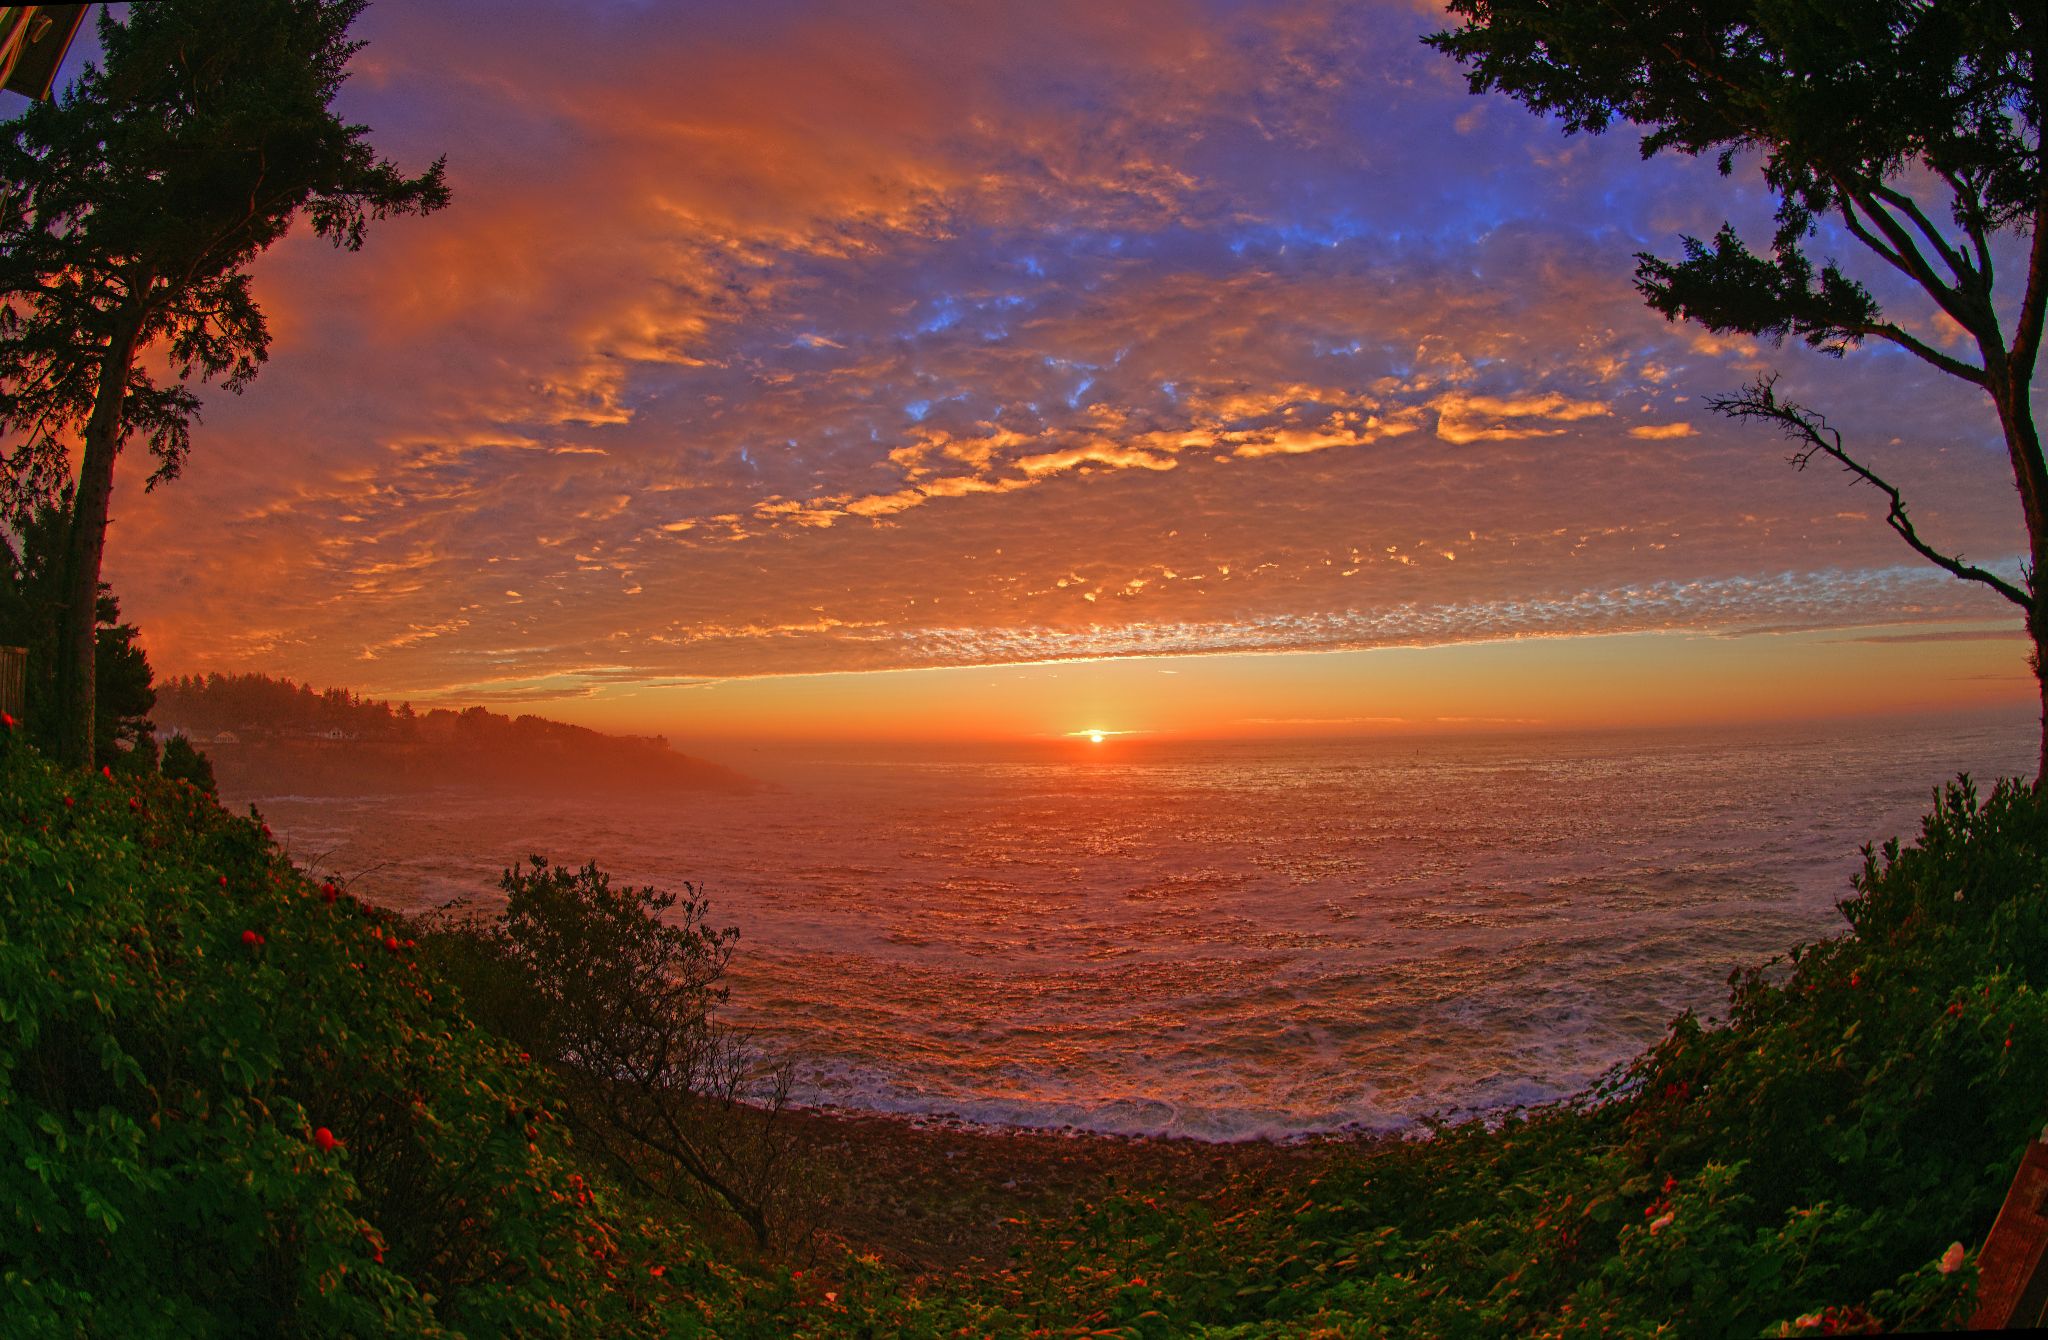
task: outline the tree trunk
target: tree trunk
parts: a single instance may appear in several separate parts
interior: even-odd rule
[[[56,657],[56,708],[54,732],[58,761],[77,767],[90,767],[94,754],[96,714],[95,673],[98,592],[115,465],[122,441],[126,391],[141,324],[140,315],[124,312],[110,338],[100,368],[94,408],[83,435],[83,456],[68,536]]]
[[[2032,367],[2031,357],[2016,370],[2001,347],[1979,341],[1986,357],[1986,388],[1996,407],[2021,501],[2027,533],[2028,551],[2026,624],[2031,646],[2030,663],[2036,677],[2042,709],[2040,746],[2035,783],[2036,791],[2048,791],[2048,464],[2033,414],[2029,378],[2016,375]]]
[[[2036,677],[2041,706],[2041,740],[2035,787],[2037,792],[2048,791],[2048,643],[2038,628],[2032,632],[2033,648],[2030,658]],[[2042,616],[2037,613],[2031,623],[2039,625]]]

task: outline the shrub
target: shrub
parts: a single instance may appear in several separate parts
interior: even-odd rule
[[[693,1209],[707,1192],[765,1244],[786,1150],[776,1119],[787,1093],[787,1072],[760,1064],[714,1013],[727,997],[722,981],[738,932],[710,927],[708,903],[689,885],[684,896],[651,888],[617,889],[594,863],[573,872],[536,857],[502,875],[507,902],[501,919],[484,923],[467,917],[467,909],[427,921],[429,950],[463,989],[470,1009],[481,1022],[562,1068],[570,1122],[639,1187]]]
[[[209,796],[217,794],[217,784],[211,762],[207,755],[195,747],[183,733],[175,733],[163,743],[160,770],[166,778],[187,782]]]

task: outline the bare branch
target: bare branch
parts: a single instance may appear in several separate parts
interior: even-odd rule
[[[2033,604],[2031,594],[1989,570],[1935,550],[1922,539],[1909,518],[1900,490],[1846,452],[1839,431],[1830,426],[1822,415],[1775,396],[1775,376],[1762,378],[1739,394],[1709,398],[1708,405],[1717,412],[1734,419],[1760,419],[1776,424],[1791,441],[1801,444],[1788,461],[1802,471],[1818,453],[1836,460],[1848,473],[1882,491],[1890,501],[1886,522],[1918,555],[1956,577],[1983,584],[2031,615]]]

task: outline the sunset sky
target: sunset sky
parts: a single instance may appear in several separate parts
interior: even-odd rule
[[[381,225],[358,256],[295,234],[256,268],[276,346],[245,397],[212,391],[185,477],[150,496],[132,459],[118,481],[107,571],[161,673],[260,670],[425,705],[471,703],[689,738],[1021,736],[1097,727],[1172,735],[1645,723],[2022,703],[2033,693],[2017,625],[2003,605],[1920,564],[1882,524],[1879,495],[1823,468],[1796,474],[1769,433],[1715,420],[1702,402],[1771,368],[1904,488],[1924,533],[1982,563],[2017,568],[2019,511],[1987,401],[1897,351],[1864,349],[1841,361],[1665,324],[1632,291],[1633,254],[1733,221],[1762,241],[1770,203],[1753,171],[1639,156],[1632,133],[1572,139],[1503,98],[1471,98],[1458,68],[1416,41],[1440,22],[1431,5],[1116,3],[381,3],[370,8],[343,110],[406,168],[446,153],[455,203],[438,216]],[[1905,300],[1893,317],[1936,344],[1958,337]]]

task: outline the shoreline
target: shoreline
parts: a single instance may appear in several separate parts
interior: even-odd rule
[[[953,1118],[867,1112],[844,1108],[791,1106],[779,1115],[793,1136],[796,1198],[807,1204],[806,1221],[792,1224],[798,1238],[841,1243],[919,1275],[985,1273],[1019,1263],[1045,1220],[1074,1222],[1106,1196],[1161,1191],[1206,1207],[1221,1218],[1287,1186],[1311,1179],[1335,1162],[1361,1159],[1403,1135],[1370,1133],[1214,1142],[1191,1137],[995,1127]]]

